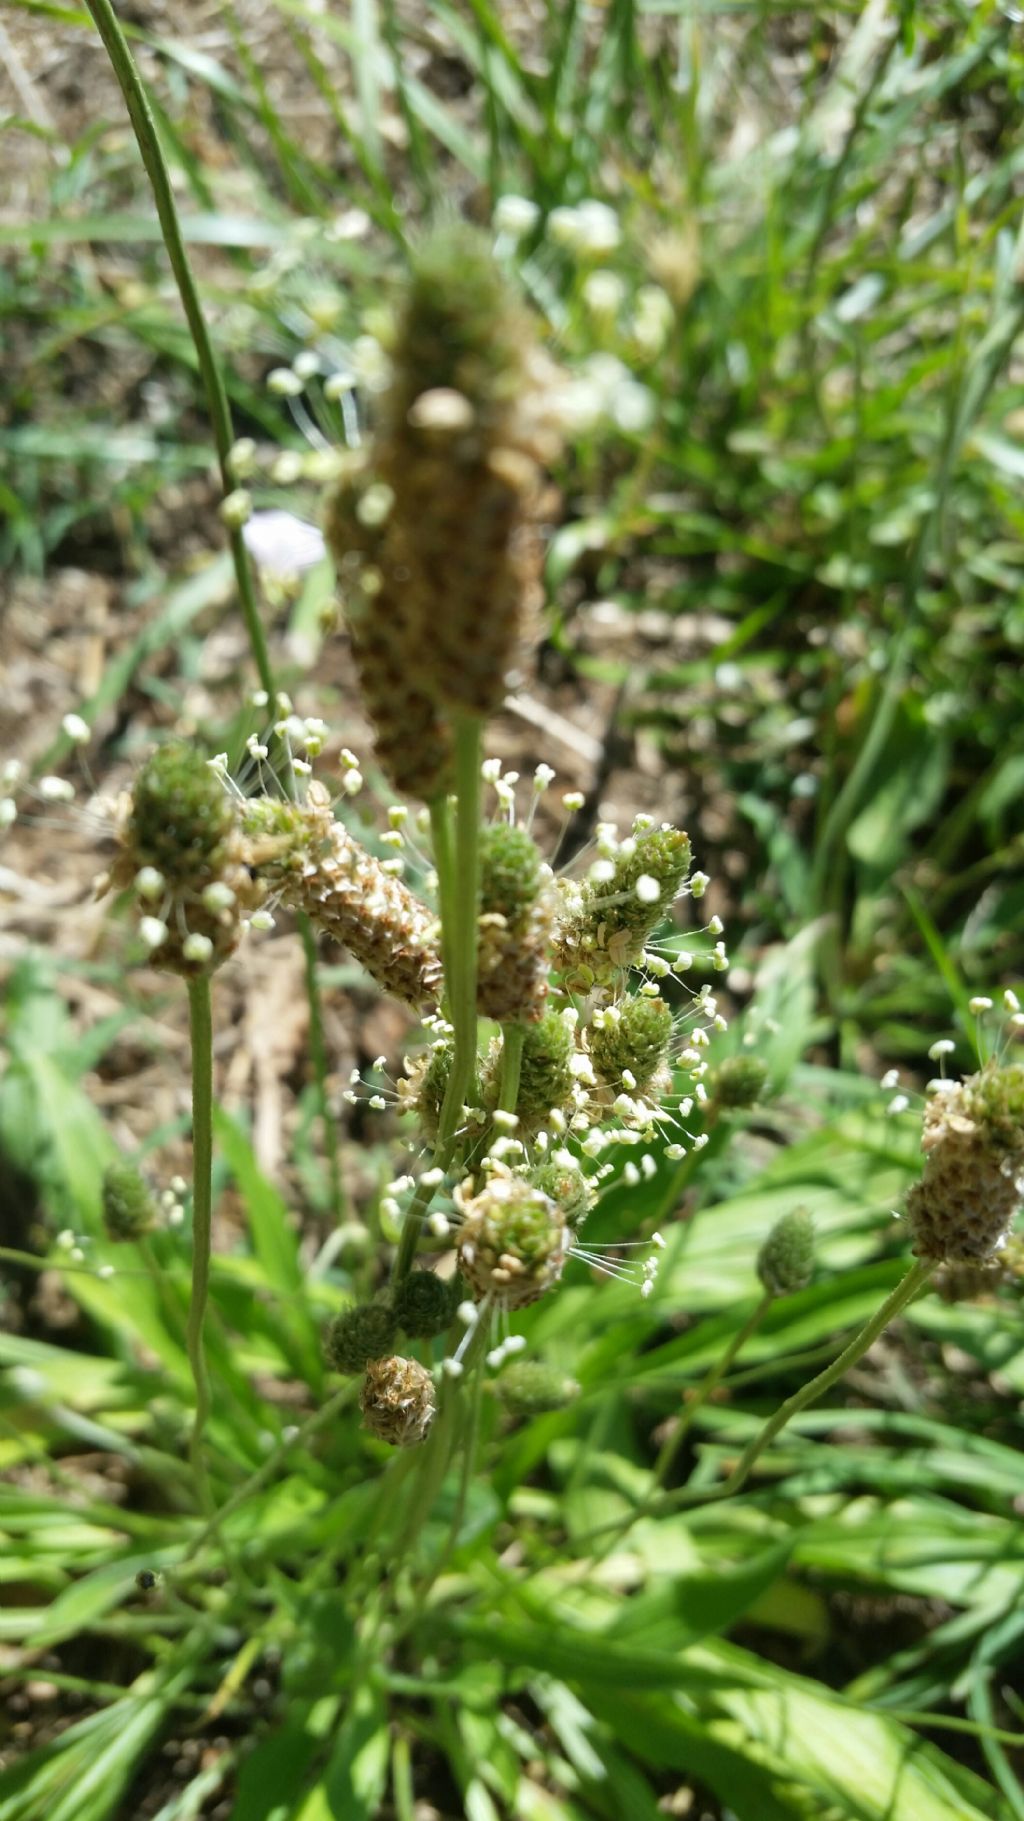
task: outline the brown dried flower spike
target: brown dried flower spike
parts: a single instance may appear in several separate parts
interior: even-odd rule
[[[435,1392],[431,1374],[417,1362],[400,1356],[390,1356],[368,1362],[360,1400],[360,1404],[367,1430],[376,1437],[394,1446],[404,1447],[416,1445],[424,1440],[430,1428],[435,1412]]]

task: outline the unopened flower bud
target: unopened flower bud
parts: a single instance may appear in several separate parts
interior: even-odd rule
[[[150,1192],[137,1169],[127,1164],[112,1164],[105,1170],[102,1185],[102,1217],[108,1238],[116,1241],[135,1240],[150,1231],[156,1223],[156,1209]]]
[[[398,1325],[394,1311],[389,1304],[378,1302],[353,1306],[339,1314],[330,1325],[325,1338],[325,1353],[333,1370],[349,1374],[361,1373],[369,1362],[379,1359],[388,1353],[394,1342]]]
[[[430,1270],[415,1270],[404,1278],[394,1292],[393,1305],[397,1326],[412,1339],[431,1339],[444,1332],[450,1325],[452,1318],[450,1286]]]
[[[761,1058],[749,1053],[741,1052],[723,1059],[715,1072],[712,1087],[712,1096],[719,1106],[732,1109],[748,1108],[757,1104],[763,1093],[769,1077],[769,1068]]]
[[[812,1218],[805,1209],[797,1209],[779,1219],[771,1229],[758,1254],[757,1271],[764,1289],[772,1296],[788,1295],[808,1287],[814,1272],[814,1231]]]
[[[495,1394],[511,1415],[526,1418],[568,1407],[579,1395],[580,1386],[570,1375],[541,1361],[520,1361],[505,1369],[494,1384]]]

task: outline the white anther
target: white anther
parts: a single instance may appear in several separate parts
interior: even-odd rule
[[[205,908],[214,914],[228,910],[233,906],[236,900],[236,895],[232,888],[222,881],[214,881],[205,888],[202,894],[202,902]]]
[[[53,775],[45,776],[39,780],[38,788],[40,796],[47,802],[69,802],[75,799],[75,786],[69,781]]]

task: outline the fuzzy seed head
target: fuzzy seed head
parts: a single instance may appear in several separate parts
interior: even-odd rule
[[[814,1272],[814,1231],[812,1218],[805,1209],[797,1209],[779,1219],[771,1229],[758,1254],[757,1272],[764,1289],[772,1296],[787,1295],[808,1287]]]
[[[478,1195],[463,1202],[464,1221],[460,1231],[459,1268],[477,1301],[491,1296],[506,1308],[520,1308],[536,1300],[560,1277],[569,1243],[569,1229],[560,1211],[543,1192],[520,1178],[496,1178]]]
[[[332,1369],[347,1374],[361,1373],[369,1362],[377,1360],[388,1353],[394,1342],[398,1326],[394,1310],[387,1303],[372,1303],[353,1306],[343,1311],[335,1318],[328,1329],[325,1341],[325,1353]]]
[[[149,1191],[140,1174],[134,1167],[126,1164],[112,1164],[105,1170],[102,1185],[102,1216],[107,1237],[115,1241],[128,1241],[138,1239],[151,1230],[156,1223],[156,1209]]]
[[[415,1446],[425,1439],[433,1420],[436,1405],[434,1385],[430,1373],[417,1362],[400,1356],[372,1359],[367,1366],[360,1398],[360,1404],[366,1429],[377,1438],[397,1447]]]

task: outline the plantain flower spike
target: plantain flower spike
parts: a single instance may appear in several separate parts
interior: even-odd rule
[[[141,913],[139,927],[155,967],[189,978],[211,973],[231,955],[240,939],[243,913],[258,904],[263,893],[245,866],[245,844],[238,829],[235,809],[218,770],[192,745],[177,740],[158,749],[144,764],[120,814],[119,853],[104,884],[134,892]]]
[[[433,1272],[419,1268],[409,1273],[396,1287],[393,1307],[398,1326],[412,1339],[431,1339],[443,1333],[450,1326],[453,1314],[449,1284]]]
[[[780,1218],[770,1230],[758,1254],[756,1264],[758,1276],[765,1291],[773,1297],[792,1294],[807,1287],[812,1279],[815,1261],[814,1230],[812,1218],[805,1209],[797,1209]]]
[[[567,1113],[575,1107],[577,1094],[576,1066],[579,1056],[576,1044],[574,1024],[560,1012],[548,1009],[539,1020],[526,1026],[521,1056],[520,1076],[515,1109],[517,1138],[529,1140],[549,1123],[552,1113]],[[500,1077],[500,1046],[490,1055],[484,1095],[491,1106],[495,1105]]]
[[[393,502],[385,524],[378,564],[388,602],[401,588],[406,660],[421,685],[447,710],[486,717],[501,704],[510,667],[539,604],[541,549],[536,520],[542,497],[540,462],[554,451],[538,431],[531,324],[485,237],[466,224],[450,224],[431,234],[417,250],[391,353],[393,375],[375,445],[375,470]]]
[[[759,1102],[768,1083],[769,1071],[767,1064],[760,1057],[741,1052],[723,1059],[715,1073],[711,1084],[713,1101],[720,1108],[735,1110],[750,1108]]]
[[[535,1301],[559,1279],[568,1250],[571,1233],[561,1212],[545,1193],[520,1177],[495,1177],[477,1196],[461,1198],[463,1218],[459,1239],[459,1267],[475,1299],[482,1301],[492,1297],[504,1309],[518,1309]]]
[[[325,502],[324,535],[333,556],[363,701],[374,727],[376,756],[392,785],[402,795],[416,795],[427,801],[443,792],[449,782],[451,763],[451,734],[436,702],[421,684],[408,588],[387,552],[387,522],[394,501],[390,486],[375,478],[365,451],[350,453]]]
[[[441,971],[436,918],[406,886],[363,848],[333,816],[327,789],[313,781],[303,805],[275,799],[253,799],[243,807],[242,820],[251,872],[291,908],[304,911],[316,929],[344,946],[388,994],[413,1007],[422,1008],[435,1002],[440,991]]]
[[[356,1305],[342,1311],[329,1326],[325,1341],[325,1351],[329,1364],[334,1370],[348,1374],[360,1373],[372,1362],[389,1353],[394,1343],[398,1325],[394,1310],[385,1302]]]
[[[1024,1065],[991,1063],[974,1075],[932,1095],[926,1107],[922,1140],[925,1161],[921,1179],[908,1193],[906,1207],[917,1257],[944,1262],[988,1260],[1003,1246],[1024,1192]]]
[[[434,1385],[430,1373],[416,1361],[394,1355],[369,1361],[360,1398],[365,1427],[371,1434],[393,1446],[404,1447],[417,1445],[426,1438],[434,1417],[436,1404]]]
[[[547,873],[535,842],[525,829],[501,822],[488,825],[481,833],[481,870],[477,990],[479,1014],[504,1024],[532,1024],[541,1018],[548,989],[549,955],[553,902]]]
[[[150,1192],[138,1170],[127,1164],[112,1164],[105,1170],[102,1183],[102,1216],[107,1237],[116,1241],[135,1240],[150,1232],[156,1224],[156,1209]]]
[[[626,995],[616,1004],[596,1010],[587,1034],[590,1058],[595,1072],[601,1082],[617,1094],[625,1084],[631,1092],[646,1093],[669,1085],[666,1060],[673,1032],[673,1020],[670,1007],[663,999],[639,995]]]
[[[558,921],[556,962],[569,991],[614,987],[625,972],[639,961],[648,938],[665,917],[689,872],[692,852],[687,834],[665,823],[659,827],[635,825],[633,833],[597,861],[584,881],[563,881],[562,900]]]

